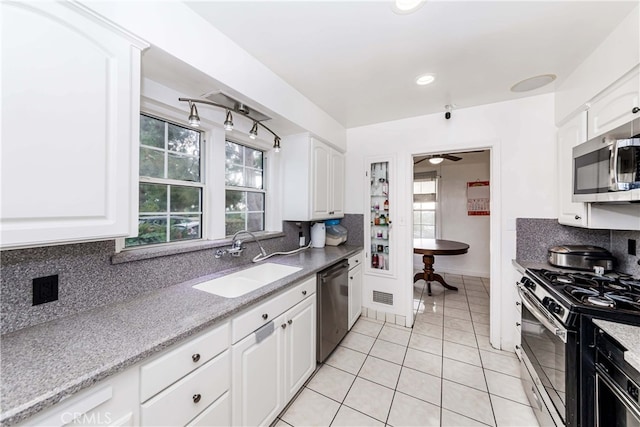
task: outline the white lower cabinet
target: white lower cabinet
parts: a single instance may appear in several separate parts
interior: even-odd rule
[[[171,426],[198,425],[212,425],[208,420],[214,417],[213,413],[221,415],[220,425],[228,425],[230,409],[229,394],[231,382],[230,370],[231,366],[230,343],[230,328],[228,322],[201,334],[176,347],[153,358],[140,367],[140,376],[141,426]],[[223,422],[223,418],[226,413],[227,423]]]
[[[284,403],[286,404],[297,392],[314,371],[316,366],[316,296],[314,295],[287,312],[285,316],[286,320],[286,328],[282,329],[284,333]]]
[[[114,375],[19,424],[23,426],[62,426],[70,424],[80,426],[222,426],[238,425],[247,426],[269,425],[304,384],[316,368],[316,277],[312,276],[295,286],[236,316],[232,320],[207,330],[118,374]]]
[[[314,371],[316,366],[315,356],[316,340],[316,294],[309,292],[305,299],[285,312],[274,317],[272,321],[265,324],[232,346],[232,425],[250,426],[269,425],[276,417]],[[300,285],[315,286],[315,277]],[[263,305],[273,305],[271,301]]]
[[[362,252],[348,259],[349,264],[348,295],[349,300],[348,307],[348,329],[350,330],[360,316],[362,309],[362,289],[363,285],[362,256]]]
[[[282,366],[283,354],[283,334],[278,330],[275,322],[281,323],[285,318],[281,316],[260,330],[260,334],[266,334],[265,328],[272,328],[270,335],[260,338],[257,332],[252,334],[233,346],[232,352],[233,362],[233,415],[232,420],[234,425],[250,426],[267,425],[277,416],[283,404],[281,391],[283,378]]]
[[[139,376],[137,367],[133,367],[109,378],[63,401],[35,416],[17,425],[20,426],[63,426],[67,425],[80,426],[135,426],[140,425],[138,398],[138,390]]]

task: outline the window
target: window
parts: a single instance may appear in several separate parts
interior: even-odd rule
[[[414,238],[436,238],[436,222],[437,198],[437,189],[438,185],[437,176],[435,172],[414,173],[413,206],[413,228]]]
[[[147,115],[140,114],[140,168],[138,237],[125,239],[125,246],[130,247],[173,242],[202,238],[201,226],[203,217],[202,209],[203,187],[201,165],[201,151],[202,133],[197,131]]]
[[[238,231],[246,229],[253,232],[264,230],[265,216],[264,162],[264,152],[227,140],[225,144],[226,161],[225,166],[225,232],[228,237]]]

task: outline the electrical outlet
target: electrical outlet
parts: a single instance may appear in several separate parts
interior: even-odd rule
[[[634,239],[628,239],[628,254],[631,255],[635,256],[636,254],[636,240]]]
[[[32,305],[34,306],[58,300],[58,291],[59,279],[58,275],[45,276],[47,277],[34,278],[32,282],[33,290],[33,294]]]

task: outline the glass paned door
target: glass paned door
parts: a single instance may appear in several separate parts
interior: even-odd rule
[[[388,271],[391,269],[390,260],[390,243],[391,224],[389,200],[389,162],[379,162],[375,163],[371,163],[370,175],[370,199],[371,213],[370,218],[371,248],[370,267],[373,269]]]

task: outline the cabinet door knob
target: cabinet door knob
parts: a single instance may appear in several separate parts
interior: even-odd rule
[[[516,326],[520,326],[522,324],[520,322],[516,322]]]
[[[574,216],[575,220],[580,220],[581,218],[581,216],[577,215]]]
[[[280,326],[284,329],[285,329],[287,325],[288,324],[284,323]]]
[[[640,108],[639,107],[635,107],[632,109],[632,113],[635,114],[639,112],[640,112]]]
[[[194,363],[199,361],[201,357],[200,354],[196,353],[192,355],[192,359]]]
[[[304,289],[302,292],[302,295],[306,295],[307,293],[306,289],[305,291]]]
[[[293,321],[292,319],[288,320],[287,324],[288,323],[290,326],[293,322]]]
[[[516,300],[516,304],[515,302],[516,306],[519,306],[521,303],[517,301]]]
[[[265,320],[268,319],[268,314],[266,313],[264,314],[262,314],[262,318]]]
[[[194,395],[193,396],[193,401],[194,403],[198,403],[201,399],[201,394],[196,394]]]
[[[353,280],[353,276],[350,276],[350,280]]]

